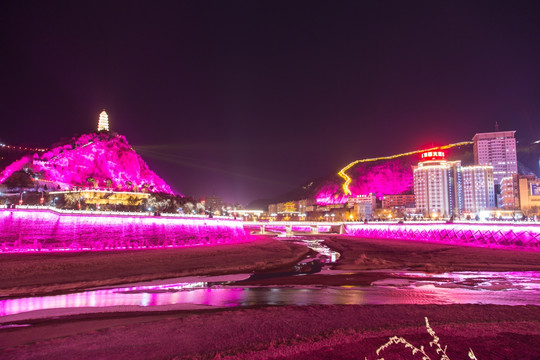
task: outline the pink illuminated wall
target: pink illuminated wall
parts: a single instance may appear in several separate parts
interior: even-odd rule
[[[0,176],[0,183],[4,182],[13,172],[28,168],[38,175],[38,179],[52,182],[59,185],[64,189],[70,189],[74,187],[88,188],[86,187],[108,188],[113,190],[128,191],[135,189],[142,190],[146,189],[150,192],[173,193],[169,186],[159,177],[149,169],[147,165],[129,144],[124,136],[107,133],[94,133],[82,135],[68,144],[56,147],[42,154],[34,154],[32,158],[26,157],[8,166]]]
[[[311,226],[297,225],[292,225],[291,227],[291,231],[298,232],[304,232],[309,233],[313,230]],[[266,225],[265,226],[265,230],[272,231],[280,231],[285,232],[287,227],[286,225],[280,225],[268,224]],[[330,232],[331,228],[330,226],[322,225],[317,225],[317,230],[319,233],[324,232]]]
[[[529,225],[497,224],[385,224],[345,224],[345,231],[346,234],[358,237],[371,238],[397,239],[445,243],[459,245],[466,245],[483,247],[520,248],[535,250],[540,250],[540,225]]]
[[[144,216],[119,216],[68,214],[59,214],[44,210],[12,210],[2,209],[0,213],[0,252],[72,250],[73,251],[152,248],[193,246],[243,242],[250,240],[249,235],[244,229],[242,222],[233,220],[194,218],[179,218]]]

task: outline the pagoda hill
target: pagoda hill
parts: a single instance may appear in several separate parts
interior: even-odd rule
[[[120,191],[135,191],[155,193],[174,194],[169,185],[152,171],[148,167],[144,160],[139,156],[129,144],[124,136],[108,131],[101,131],[72,138],[67,143],[54,147],[45,153],[26,156],[6,167],[0,175],[0,184],[8,183],[11,176],[22,171],[31,176],[32,180],[42,185],[49,184],[48,188],[67,190],[93,188]]]

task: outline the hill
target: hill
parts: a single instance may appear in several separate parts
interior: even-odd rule
[[[125,137],[112,132],[96,132],[75,137],[63,144],[56,146],[44,153],[25,156],[6,167],[0,175],[0,184],[5,183],[15,173],[23,171],[35,181],[63,189],[86,188],[104,188],[123,191],[148,191],[154,193],[160,193],[173,194],[172,190],[162,179],[149,169],[147,165],[128,143]]]
[[[374,193],[380,198],[384,195],[393,194],[411,193],[413,189],[413,177],[412,168],[420,161],[420,156],[417,152],[390,156],[379,159],[363,159],[346,171],[351,180],[349,187],[352,196]],[[249,204],[248,208],[256,208],[263,209],[267,208],[268,204],[305,199],[310,199],[320,204],[333,204],[346,202],[348,197],[344,194],[343,185],[345,180],[338,175],[337,173],[316,179],[307,181],[305,184],[286,193],[269,199],[262,199],[256,200]],[[540,143],[524,144],[518,144],[517,151],[519,173],[525,174],[533,174],[540,176]],[[461,160],[462,166],[474,165],[473,147],[472,143],[446,148],[446,158],[451,161]]]

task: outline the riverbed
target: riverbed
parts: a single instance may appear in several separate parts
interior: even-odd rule
[[[273,272],[258,274],[236,274],[224,276],[213,276],[185,277],[155,281],[134,283],[47,296],[32,296],[0,300],[0,323],[7,324],[29,320],[94,313],[164,311],[239,307],[289,305],[303,306],[316,305],[348,305],[433,304],[438,305],[461,304],[522,305],[540,305],[540,271],[510,272],[467,271],[457,272],[433,273],[406,270],[385,269],[353,272],[331,269],[341,254],[327,247],[321,238],[280,240],[302,243],[316,252],[312,255],[300,261],[288,271]],[[314,274],[324,277],[345,276],[355,279],[373,279],[367,285],[364,281],[340,286],[330,286],[314,281],[309,285],[252,285],[262,279],[266,281],[281,277],[281,283],[292,277],[309,276]]]

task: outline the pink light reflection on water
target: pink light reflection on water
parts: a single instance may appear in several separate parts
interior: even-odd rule
[[[463,272],[436,274],[429,274],[417,272],[394,272],[376,271],[383,275],[381,279],[366,287],[345,286],[339,287],[302,286],[296,287],[268,287],[210,286],[206,282],[179,283],[139,286],[126,286],[113,289],[92,290],[79,293],[51,296],[10,299],[0,301],[0,323],[6,323],[11,321],[91,312],[124,311],[140,311],[154,307],[156,311],[186,304],[221,307],[281,305],[354,304],[486,304],[509,305],[540,305],[540,272]]]
[[[241,299],[242,288],[207,288],[204,282],[191,283],[168,285],[140,286],[101,290],[88,291],[79,293],[50,296],[0,300],[0,316],[7,316],[34,311],[56,309],[79,308],[134,306],[147,307],[180,304],[198,304],[210,306],[236,306]]]

